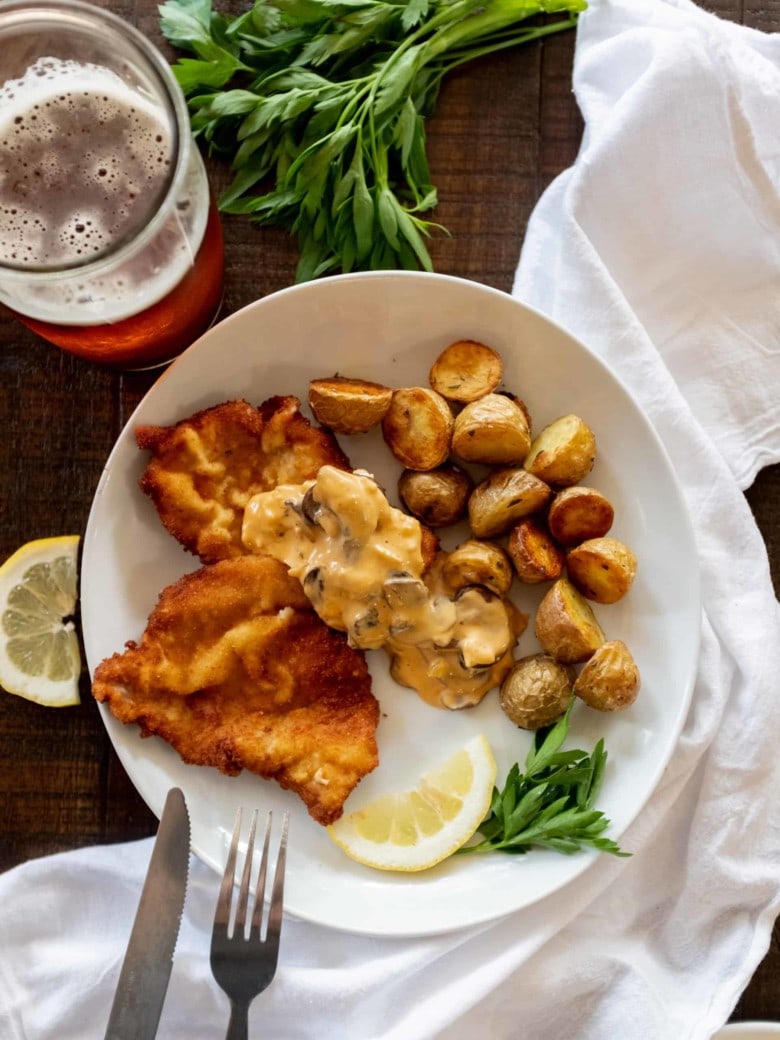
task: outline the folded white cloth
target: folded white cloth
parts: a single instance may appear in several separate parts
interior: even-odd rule
[[[679,745],[655,794],[623,840],[635,853],[629,861],[606,857],[554,898],[492,924],[441,937],[409,941],[354,937],[287,920],[278,978],[251,1011],[257,1036],[327,1040],[469,1040],[476,1035],[492,1040],[657,1040],[705,1040],[725,1021],[766,948],[780,904],[780,816],[775,735],[780,725],[780,612],[772,588],[763,544],[741,493],[762,465],[780,460],[779,262],[780,224],[780,40],[720,21],[685,0],[593,0],[578,26],[574,86],[587,128],[578,161],[543,195],[530,224],[513,291],[576,333],[620,375],[654,422],[682,482],[696,533],[704,603],[701,661],[692,705]],[[95,848],[30,862],[0,877],[0,1040],[86,1040],[101,1036],[152,846],[146,841],[115,847]],[[227,1004],[208,973],[208,936],[216,892],[216,877],[193,859],[185,914],[159,1035],[162,1040],[204,1040],[224,1033]]]

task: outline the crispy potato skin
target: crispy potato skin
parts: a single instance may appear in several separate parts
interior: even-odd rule
[[[557,661],[549,654],[539,653],[520,658],[501,683],[499,698],[500,707],[512,723],[524,729],[535,730],[553,723],[563,715],[571,699],[575,673],[573,667]]]
[[[451,344],[441,352],[430,370],[429,381],[432,388],[447,399],[464,403],[474,401],[493,391],[501,381],[503,373],[503,363],[499,355],[491,348],[481,343],[470,340],[461,340]]]
[[[637,564],[635,554],[625,544],[611,537],[601,537],[587,540],[568,552],[566,560],[567,571],[572,582],[585,597],[599,603],[610,604],[617,602],[627,594],[634,580]]]
[[[468,498],[473,487],[473,481],[462,469],[450,463],[429,471],[404,470],[398,482],[399,497],[409,512],[422,522],[432,527],[441,527],[456,523],[466,515]]]
[[[550,532],[557,542],[566,547],[572,547],[586,540],[604,536],[611,528],[614,518],[614,509],[610,501],[597,489],[576,484],[558,491],[550,504],[547,521]]]
[[[544,508],[552,494],[551,487],[524,469],[511,467],[496,470],[476,486],[469,499],[468,509],[469,521],[473,534],[478,538],[488,538],[503,534],[517,521]]]
[[[524,400],[519,397],[510,391],[506,390],[495,391],[502,396],[506,397],[517,405],[521,410],[525,418],[529,433],[532,429],[532,418],[529,409]]]
[[[450,407],[446,400],[434,390],[422,387],[413,387],[394,390],[390,405],[382,421],[383,436],[392,453],[406,468],[421,471],[431,470],[444,463],[450,452],[451,438],[454,421]]]
[[[334,377],[310,380],[308,397],[309,405],[318,422],[336,432],[349,435],[365,432],[381,422],[390,405],[393,391],[384,385],[369,381],[335,376]]]
[[[484,586],[503,598],[509,591],[513,579],[511,563],[505,552],[493,542],[469,539],[458,546],[447,555],[442,566],[443,577],[449,586],[455,590],[473,585]]]
[[[465,406],[455,419],[452,438],[452,452],[464,461],[495,465],[520,465],[528,454],[531,443],[530,431],[525,412],[511,397],[501,394],[491,393]]]
[[[607,641],[597,649],[581,671],[574,684],[574,693],[591,707],[601,711],[612,711],[623,710],[635,702],[641,683],[639,670],[627,646],[621,640]]]
[[[548,590],[538,607],[535,620],[535,634],[543,650],[562,663],[571,664],[585,662],[605,641],[605,636],[589,604],[566,578],[561,578]]]
[[[594,433],[580,417],[571,414],[562,417],[545,427],[533,441],[524,464],[527,470],[553,486],[568,486],[580,482],[592,470],[596,453],[596,443]]]
[[[565,560],[565,552],[553,539],[544,526],[532,517],[526,517],[510,531],[507,550],[518,578],[526,584],[536,584],[556,580],[562,576]]]

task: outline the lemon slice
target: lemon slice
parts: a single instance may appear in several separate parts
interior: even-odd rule
[[[478,736],[467,743],[439,767],[424,775],[415,789],[396,794],[382,796],[361,809],[343,817],[328,828],[329,835],[350,857],[363,864],[380,869],[410,872],[426,869],[440,862],[468,841],[485,817],[489,808],[496,776],[496,764],[490,747],[484,736]]]
[[[0,566],[0,685],[7,691],[44,705],[58,707],[79,704],[78,682],[81,668],[79,645],[72,618],[77,602],[77,559],[79,536],[64,536],[28,541]]]

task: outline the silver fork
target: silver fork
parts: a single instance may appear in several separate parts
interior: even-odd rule
[[[246,854],[234,919],[231,928],[231,913],[238,846],[243,812],[239,808],[218,898],[212,934],[210,961],[213,976],[230,1000],[231,1011],[226,1040],[248,1040],[248,1009],[253,999],[268,987],[276,971],[282,918],[284,876],[289,818],[285,812],[271,891],[269,911],[264,934],[262,924],[272,816],[268,811],[261,859],[248,933],[246,927],[250,898],[250,882],[258,812],[253,810]]]

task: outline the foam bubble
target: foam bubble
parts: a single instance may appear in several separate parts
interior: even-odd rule
[[[171,159],[170,135],[161,111],[107,68],[47,57],[37,60],[21,78],[0,85],[0,262],[35,267],[66,264],[99,256],[112,245],[145,225],[168,176]]]

